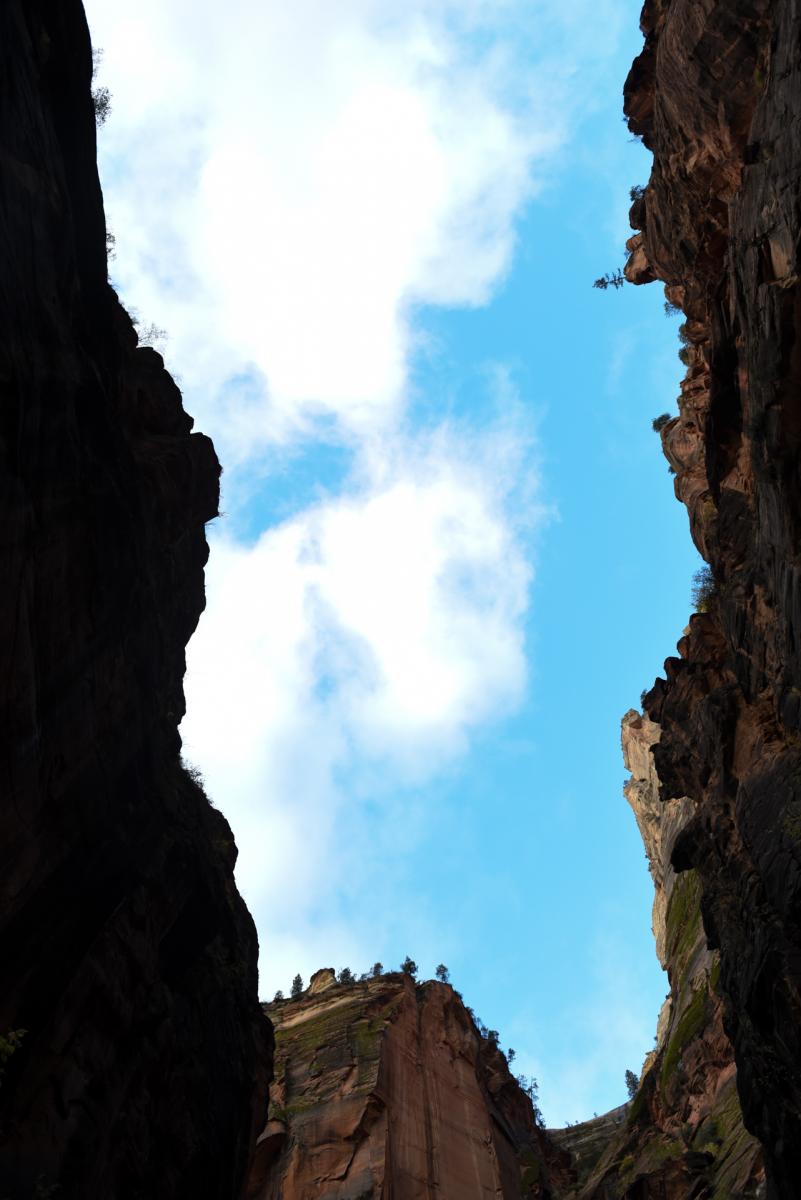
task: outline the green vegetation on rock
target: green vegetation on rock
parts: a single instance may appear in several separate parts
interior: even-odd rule
[[[716,582],[710,567],[706,564],[694,573],[691,594],[693,604],[697,612],[705,613],[713,610],[716,604],[717,598]]]
[[[671,965],[671,978],[680,982],[686,975],[690,958],[702,933],[700,904],[701,892],[699,877],[695,869],[682,873],[677,877],[669,902],[666,918],[666,947],[668,959]]]
[[[719,952],[715,951],[713,955],[713,961],[710,973],[710,987],[713,993],[718,994],[718,988],[720,976],[720,957]]]
[[[660,1077],[661,1089],[664,1090],[678,1066],[682,1052],[703,1029],[706,1023],[708,1012],[708,995],[706,985],[702,984],[693,994],[692,1000],[678,1022],[664,1053]]]
[[[629,1107],[627,1124],[629,1128],[634,1125],[641,1114],[645,1106],[645,1089],[641,1088],[634,1097]]]
[[[27,1032],[26,1029],[9,1030],[6,1034],[0,1036],[0,1084],[4,1076],[6,1065],[12,1056],[18,1051]]]
[[[527,1195],[532,1187],[541,1182],[542,1178],[542,1164],[532,1150],[526,1150],[521,1154],[520,1159],[523,1169],[521,1179],[522,1195]]]

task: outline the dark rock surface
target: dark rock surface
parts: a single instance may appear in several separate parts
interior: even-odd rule
[[[696,614],[645,705],[663,733],[654,755],[664,798],[688,796],[696,809],[672,852],[677,871],[697,870],[708,946],[719,951],[725,1028],[735,1047],[738,1085],[746,1126],[763,1141],[770,1197],[798,1197],[801,1177],[801,635],[801,187],[801,5],[798,0],[647,0],[641,21],[647,42],[625,85],[629,123],[655,155],[646,194],[632,209],[632,281],[656,277],[666,283],[668,299],[683,307],[690,346],[678,417],[662,429],[662,441],[699,550],[711,567],[713,585],[704,612]]]
[[[217,513],[219,467],[210,440],[192,431],[177,388],[154,350],[137,347],[137,335],[107,282],[104,215],[96,168],[89,37],[80,0],[4,0],[0,7],[0,485],[2,495],[0,653],[2,865],[0,869],[0,1052],[9,1050],[0,1084],[0,1197],[17,1200],[52,1194],[63,1200],[235,1197],[247,1166],[252,1126],[263,1119],[271,1034],[256,1002],[256,932],[232,880],[236,849],[228,825],[181,766],[177,726],[183,713],[184,648],[203,608],[204,524]]]

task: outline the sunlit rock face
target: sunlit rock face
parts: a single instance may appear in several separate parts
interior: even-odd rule
[[[624,794],[632,809],[642,837],[650,872],[654,883],[653,926],[657,955],[663,968],[667,970],[667,920],[668,908],[677,877],[671,863],[672,848],[680,831],[687,823],[694,810],[693,802],[684,796],[665,803],[660,799],[660,786],[651,749],[660,739],[660,727],[633,709],[622,718],[622,748],[625,767],[631,774],[624,787]]]
[[[664,802],[690,797],[695,812],[676,839],[671,861],[679,876],[674,889],[699,890],[708,946],[719,952],[723,1022],[734,1046],[738,1084],[746,1125],[764,1144],[768,1196],[797,1198],[801,1173],[801,594],[801,290],[801,191],[801,65],[798,0],[734,0],[730,3],[648,0],[641,16],[646,43],[625,84],[625,106],[631,128],[654,153],[653,174],[631,214],[640,235],[628,274],[634,283],[646,280],[645,263],[686,315],[687,367],[677,417],[660,431],[679,499],[687,506],[693,540],[712,569],[713,583],[665,672],[645,699],[647,715],[662,731],[653,755]]]
[[[326,990],[331,987],[336,985],[336,976],[333,968],[322,968],[314,973],[310,980],[308,991],[310,995],[315,995]]]
[[[180,763],[177,727],[183,713],[184,647],[203,609],[204,524],[217,513],[219,468],[209,439],[193,433],[177,387],[152,349],[137,348],[137,334],[107,282],[104,212],[96,169],[90,40],[80,0],[6,0],[0,7],[0,188],[0,485],[2,489],[0,660],[3,783],[0,799],[4,854],[0,882],[0,1034],[4,1060],[0,1097],[0,1196],[13,1200],[55,1195],[61,1200],[237,1196],[247,1166],[253,1121],[263,1118],[271,1036],[256,1001],[256,932],[232,882],[235,848],[230,830]]]
[[[730,1200],[754,1200],[764,1194],[764,1171],[760,1144],[745,1130],[737,1093],[734,1051],[723,1025],[723,1008],[718,992],[720,970],[718,954],[709,949],[701,917],[699,880],[695,870],[677,874],[671,865],[672,848],[694,813],[694,804],[685,797],[663,802],[653,754],[662,734],[658,725],[632,709],[622,720],[622,744],[625,763],[632,775],[624,789],[642,834],[655,889],[653,920],[657,951],[668,976],[670,990],[658,1019],[654,1049],[645,1059],[635,1099],[603,1117],[550,1134],[557,1143],[571,1153],[578,1186],[565,1195],[590,1200],[620,1197],[680,1200],[693,1196],[726,1197]]]
[[[260,1137],[248,1193],[249,1200],[351,1200],[386,1197],[416,1200],[434,1195],[449,1200],[511,1199],[560,1196],[570,1178],[566,1159],[535,1124],[530,1101],[510,1074],[504,1055],[480,1034],[460,998],[449,985],[431,982],[420,985],[398,973],[349,985],[310,988],[301,998],[267,1006],[276,1030],[276,1072],[268,1121]]]

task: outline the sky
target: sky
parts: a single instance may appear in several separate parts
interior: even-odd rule
[[[444,961],[467,1004],[516,1051],[515,1068],[539,1079],[541,1108],[551,1125],[588,1118],[625,1100],[624,1070],[641,1068],[667,987],[650,935],[651,885],[634,819],[623,797],[619,720],[660,672],[686,622],[696,556],[651,419],[674,408],[681,370],[676,329],[659,286],[598,292],[591,281],[622,265],[630,187],[647,181],[650,156],[621,123],[621,84],[640,45],[639,4],[624,0],[278,0],[228,0],[224,22],[208,0],[87,0],[87,10],[113,112],[99,132],[99,166],[116,253],[109,273],[123,300],[155,337],[198,428],[212,436],[224,467],[221,517],[208,527],[207,609],[188,648],[183,751],[232,825],[240,851],[236,878],[259,928],[262,997],[321,967],[396,967],[408,953],[426,978]]]

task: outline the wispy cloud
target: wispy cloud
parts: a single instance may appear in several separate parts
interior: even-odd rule
[[[371,826],[371,848],[362,843],[368,829],[356,819],[359,806],[386,807],[386,820],[393,820],[392,789],[422,785],[464,748],[472,729],[510,709],[527,681],[522,629],[531,574],[520,539],[506,512],[509,452],[502,437],[495,439],[491,452],[496,474],[484,469],[488,446],[441,432],[419,436],[373,466],[371,474],[335,500],[311,508],[263,534],[252,548],[216,537],[207,576],[209,608],[188,650],[189,711],[182,730],[188,757],[202,765],[210,792],[233,815],[240,849],[239,879],[263,927],[278,930],[316,911],[324,896],[335,914],[337,892],[353,879],[352,860],[362,854],[395,855],[399,843],[382,846]],[[341,846],[345,808],[349,829],[347,851]]]
[[[476,53],[475,38],[487,6],[475,5],[459,16],[459,6],[353,0],[334,5],[308,0],[289,6],[231,0],[222,23],[203,4],[142,2],[133,18],[117,0],[108,0],[95,14],[96,38],[105,42],[104,74],[113,87],[115,112],[105,140],[105,183],[112,223],[119,229],[117,273],[127,296],[170,331],[173,353],[204,421],[213,423],[226,460],[251,454],[266,442],[311,434],[318,419],[333,419],[338,433],[358,438],[400,420],[415,337],[414,312],[419,304],[473,305],[486,303],[511,261],[515,216],[536,189],[536,164],[559,144],[559,126],[533,121],[526,88],[507,104],[510,81],[501,52]],[[224,384],[245,366],[260,384],[245,410]]]

